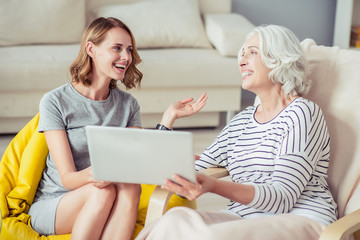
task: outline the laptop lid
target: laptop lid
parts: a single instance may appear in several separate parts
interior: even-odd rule
[[[191,132],[179,131],[166,131],[143,129],[112,127],[98,126],[85,126],[91,164],[93,173],[95,179],[100,180],[116,182],[151,184],[159,185],[164,184],[165,179],[172,179],[172,175],[176,173],[193,182],[196,182],[195,166],[193,148],[193,137]]]

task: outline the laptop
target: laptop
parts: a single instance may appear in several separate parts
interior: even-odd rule
[[[172,179],[173,174],[177,174],[193,182],[196,182],[195,165],[193,146],[193,137],[191,132],[179,131],[166,131],[146,129],[127,128],[100,126],[85,126],[90,158],[93,174],[95,179],[104,181],[160,185],[164,184],[165,179]]]

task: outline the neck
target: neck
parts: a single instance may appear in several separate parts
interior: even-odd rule
[[[278,114],[290,104],[297,96],[285,96],[282,90],[279,91],[276,91],[269,93],[261,95],[258,95],[261,101],[261,104],[259,105],[255,114],[255,117],[258,122],[263,123],[268,122],[275,118]]]
[[[77,82],[72,82],[73,87],[82,95],[92,100],[98,101],[102,101],[107,99],[109,95],[110,91],[109,84],[111,83],[108,81],[92,81],[92,83],[90,86],[86,86],[81,83]]]

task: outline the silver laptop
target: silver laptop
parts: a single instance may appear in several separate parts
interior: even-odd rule
[[[193,137],[191,132],[179,131],[168,131],[141,129],[97,126],[85,126],[86,133],[92,169],[95,179],[107,181],[132,183],[151,184],[159,185],[164,184],[165,179],[172,179],[173,174],[177,174],[193,182],[196,182],[195,167],[193,148]]]

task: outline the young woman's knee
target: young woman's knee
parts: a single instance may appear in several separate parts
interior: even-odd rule
[[[117,186],[117,192],[118,198],[123,200],[128,201],[132,203],[135,203],[139,201],[142,190],[140,184],[133,184],[123,183],[119,183],[115,186]]]
[[[116,198],[116,185],[115,187],[114,183],[103,188],[98,188],[94,186],[91,187],[91,198],[93,203],[101,208],[103,207],[107,207],[112,206]]]

